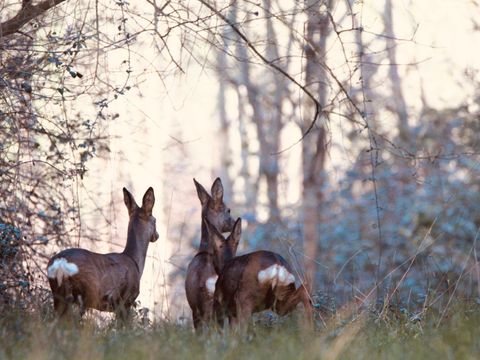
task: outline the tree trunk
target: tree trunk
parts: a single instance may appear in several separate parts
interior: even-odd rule
[[[232,158],[230,146],[230,139],[229,134],[230,122],[228,118],[226,102],[226,94],[228,90],[228,83],[226,76],[228,69],[227,53],[231,37],[232,30],[228,27],[225,27],[222,37],[222,49],[218,50],[217,61],[217,72],[219,80],[218,102],[217,104],[219,113],[220,127],[218,134],[219,148],[219,171],[224,189],[224,198],[228,204],[232,201],[232,189],[233,185],[229,170],[232,164]],[[230,6],[229,18],[234,24],[236,17],[236,6]]]
[[[319,229],[321,220],[322,204],[323,197],[322,188],[324,178],[322,173],[324,169],[326,149],[326,133],[324,127],[320,127],[308,137],[308,140],[304,139],[303,154],[303,190],[302,194],[303,202],[303,232],[304,250],[306,257],[305,264],[307,277],[309,284],[313,289],[315,282],[320,278],[317,272],[318,268],[317,264],[319,259],[321,241]]]
[[[321,118],[317,120],[316,125],[302,143],[303,189],[302,195],[303,215],[303,242],[304,246],[306,275],[310,287],[314,288],[317,280],[319,280],[317,263],[319,258],[321,240],[319,229],[321,218],[321,206],[323,197],[322,188],[324,180],[323,172],[325,164],[326,146],[326,130],[322,123],[325,119]],[[326,40],[330,31],[328,14],[320,11],[320,1],[310,0],[307,3],[307,35],[305,82],[313,94],[317,94],[318,100],[321,106],[325,106],[327,94],[326,84],[327,76],[324,66],[326,53]],[[306,131],[313,117],[314,111],[313,104],[309,103],[306,107],[305,119],[302,125],[302,132]],[[327,12],[331,7],[331,0],[327,5]]]
[[[410,138],[410,132],[408,122],[408,115],[407,106],[403,94],[400,77],[398,73],[398,69],[396,55],[396,48],[392,11],[392,0],[385,0],[385,14],[384,19],[386,39],[386,47],[390,65],[389,69],[389,73],[392,89],[392,95],[394,103],[394,107],[393,111],[396,113],[399,122],[398,125],[400,145],[404,147],[408,146],[411,143]]]
[[[241,148],[240,152],[241,156],[241,161],[240,176],[243,180],[243,184],[244,200],[243,204],[244,212],[255,216],[257,207],[258,187],[258,179],[255,175],[251,173],[250,168],[251,164],[250,159],[250,143],[247,128],[247,121],[245,111],[245,103],[247,102],[239,88],[237,87],[236,91],[238,100],[238,120]]]
[[[378,106],[374,101],[376,93],[373,90],[375,86],[373,83],[373,79],[380,66],[376,64],[382,62],[376,59],[378,55],[373,56],[369,51],[369,44],[365,44],[363,35],[364,31],[355,31],[355,37],[358,53],[360,76],[360,88],[354,92],[361,95],[356,97],[357,102],[362,104],[365,115],[369,123],[370,128],[377,131],[376,114],[376,110]],[[358,23],[358,19],[355,17],[355,27],[359,28],[362,24]],[[352,7],[355,0],[350,0]]]
[[[278,204],[278,177],[279,169],[277,153],[279,149],[280,132],[282,125],[281,119],[282,113],[282,95],[276,95],[283,91],[283,86],[279,87],[275,81],[276,74],[273,75],[275,84],[273,95],[262,90],[263,86],[251,80],[251,70],[247,52],[244,46],[238,46],[238,54],[241,60],[241,78],[240,83],[244,85],[246,89],[248,102],[252,108],[253,114],[252,118],[256,128],[259,145],[259,180],[264,179],[266,184],[269,215],[268,223],[274,224],[280,222],[280,212]],[[267,57],[275,56],[278,52],[272,25],[269,26],[270,19],[267,19],[267,30],[269,37],[269,42],[267,46]],[[268,101],[273,96],[279,96],[274,101]],[[267,0],[264,6],[270,6]]]

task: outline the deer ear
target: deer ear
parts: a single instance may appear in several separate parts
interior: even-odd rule
[[[138,208],[138,206],[135,201],[135,200],[130,192],[124,187],[123,189],[124,201],[125,204],[127,208],[129,215]]]
[[[142,202],[142,208],[149,217],[152,213],[152,211],[155,201],[154,191],[152,187],[149,187],[145,194],[144,195]]]
[[[214,225],[210,223],[210,222],[207,218],[203,218],[204,223],[206,224],[208,235],[209,243],[209,247],[210,245],[213,250],[213,248],[217,249],[222,245],[225,240],[221,233],[220,233]]]
[[[215,202],[221,202],[223,199],[224,192],[223,185],[220,178],[218,176],[217,178],[214,182],[211,189],[212,198],[213,198]]]
[[[235,248],[235,250],[238,245],[241,237],[242,227],[242,223],[241,218],[238,218],[235,223],[231,234],[229,239]]]
[[[207,203],[210,197],[210,196],[203,186],[194,179],[193,179],[197,192],[198,197],[203,207],[206,203]]]

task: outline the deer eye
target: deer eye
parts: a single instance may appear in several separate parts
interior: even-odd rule
[[[231,211],[229,207],[227,210],[227,211],[229,215]]]

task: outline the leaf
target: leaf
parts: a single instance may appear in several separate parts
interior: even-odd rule
[[[26,81],[24,81],[23,83],[22,81],[21,88],[24,90],[28,93],[32,93],[32,87],[30,83]]]

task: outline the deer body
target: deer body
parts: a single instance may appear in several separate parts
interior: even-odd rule
[[[60,315],[64,315],[73,303],[79,304],[82,314],[89,308],[104,311],[115,312],[124,319],[139,294],[140,283],[149,242],[155,242],[158,238],[155,223],[155,218],[151,215],[154,202],[153,188],[149,188],[143,198],[142,208],[138,206],[130,193],[124,188],[124,200],[130,216],[127,239],[125,250],[121,253],[100,254],[79,248],[74,248],[63,250],[51,258],[48,264],[47,273],[54,300],[54,309]]]
[[[185,288],[187,300],[192,311],[192,316],[195,329],[199,329],[204,324],[212,319],[213,313],[213,297],[215,288],[215,284],[218,277],[213,265],[213,257],[209,248],[208,233],[206,225],[202,219],[207,219],[212,225],[221,232],[231,231],[234,224],[234,220],[230,215],[230,211],[223,202],[223,185],[218,177],[212,185],[211,194],[210,196],[203,186],[194,180],[198,196],[200,200],[202,208],[201,242],[197,253],[189,264],[187,270],[185,284]]]
[[[298,303],[302,302],[308,317],[311,317],[312,309],[308,293],[302,284],[298,289],[295,285],[295,278],[289,264],[283,257],[276,253],[268,251],[258,251],[228,260],[220,273],[217,281],[215,293],[215,312],[219,322],[223,324],[223,319],[226,315],[233,326],[246,323],[253,313],[269,309],[274,311],[280,315],[285,315],[294,309]]]
[[[224,321],[224,317],[227,316],[231,325],[245,325],[250,318],[252,313],[270,309],[281,315],[285,315],[294,309],[299,302],[303,303],[310,325],[313,320],[313,311],[308,293],[304,285],[296,288],[294,275],[288,262],[279,254],[268,251],[258,251],[235,257],[241,233],[241,223],[240,218],[235,225],[231,235],[226,239],[212,226],[206,221],[210,244],[213,250],[213,258],[214,267],[218,275],[214,297],[214,311],[218,322],[221,326]]]
[[[85,308],[91,308],[102,311],[113,311],[122,304],[129,308],[134,302],[139,293],[139,284],[141,275],[134,261],[127,255],[115,253],[107,254],[100,254],[81,249],[73,248],[60,252],[51,259],[51,265],[57,260],[65,259],[67,264],[74,264],[80,270],[70,276],[64,270],[61,280],[58,276],[59,271],[52,273],[50,280],[51,289],[55,297],[63,299],[53,303],[60,305],[61,301],[65,301],[69,295],[73,297],[71,301],[77,300]]]
[[[185,285],[187,300],[192,311],[192,318],[195,329],[199,329],[200,326],[212,319],[213,311],[213,296],[215,289],[215,284],[218,277],[213,267],[211,255],[205,252],[198,252],[192,260],[187,269],[187,273]],[[213,287],[210,283],[214,282]]]

